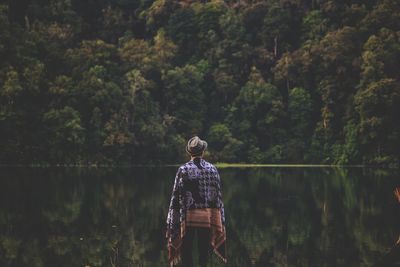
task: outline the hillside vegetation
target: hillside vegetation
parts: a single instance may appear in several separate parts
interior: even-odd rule
[[[400,156],[400,2],[395,0],[365,1],[317,1],[291,0],[239,1],[104,0],[2,0],[0,4],[0,163],[177,163],[185,159],[184,147],[188,138],[196,133],[209,142],[209,159],[222,162],[274,163],[373,164],[398,164]]]

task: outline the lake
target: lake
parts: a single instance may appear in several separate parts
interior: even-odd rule
[[[400,206],[394,198],[393,189],[400,184],[398,171],[368,168],[220,168],[227,225],[228,266],[371,266],[388,252],[398,238],[400,231]],[[2,168],[0,182],[0,267],[50,266],[66,267],[81,266],[167,266],[166,243],[164,239],[165,221],[175,174],[177,167],[134,167],[128,168]],[[210,266],[223,266],[214,255]]]

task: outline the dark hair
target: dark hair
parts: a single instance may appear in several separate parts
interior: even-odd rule
[[[201,159],[200,157],[195,157],[193,160],[194,164],[200,169],[204,169],[203,168],[200,163]]]

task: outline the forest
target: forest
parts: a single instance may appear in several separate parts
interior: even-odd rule
[[[208,141],[207,158],[215,162],[240,163],[276,163],[355,164],[400,166],[400,0],[335,1],[311,0],[225,0],[199,1],[191,0],[0,0],[0,164],[139,164],[178,163],[186,160],[185,146],[188,139],[195,134]]]

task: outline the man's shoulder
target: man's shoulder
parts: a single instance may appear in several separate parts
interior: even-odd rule
[[[192,165],[194,164],[190,161],[188,162],[187,162],[181,165],[178,169],[180,171],[185,172],[189,169],[193,167]]]
[[[185,163],[181,165],[180,164],[179,171],[183,172],[187,172],[188,170],[196,167],[197,168],[193,161],[189,161]],[[203,159],[202,162],[203,167],[205,167],[212,170],[217,171],[217,168],[211,163]]]
[[[217,171],[217,168],[211,163],[205,160],[204,159],[205,166],[215,171]]]

